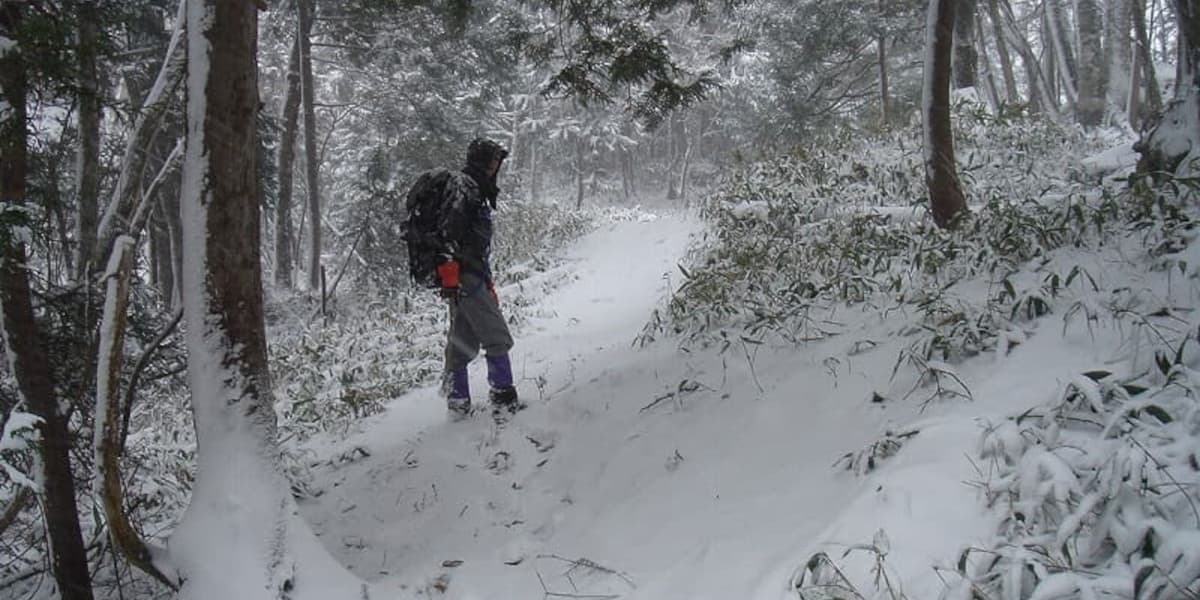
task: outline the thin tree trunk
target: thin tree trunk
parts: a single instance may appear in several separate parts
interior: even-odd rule
[[[994,66],[987,50],[986,38],[982,14],[976,14],[976,29],[979,33],[977,37],[978,48],[978,52],[981,59],[980,63],[985,76],[984,80],[990,106],[994,109],[998,111],[1001,105],[1001,101],[998,87],[994,73]]]
[[[1182,78],[1176,83],[1174,99],[1166,105],[1162,113],[1134,147],[1142,155],[1138,162],[1138,171],[1144,173],[1165,173],[1177,175],[1194,174],[1196,170],[1200,145],[1200,132],[1196,126],[1200,119],[1200,0],[1175,0]]]
[[[1108,73],[1108,96],[1110,101],[1124,110],[1128,111],[1129,91],[1132,59],[1131,28],[1131,13],[1129,0],[1106,0],[1106,33],[1104,42]]]
[[[49,543],[51,567],[62,600],[89,600],[93,598],[87,561],[77,510],[74,481],[69,456],[71,443],[66,416],[61,411],[48,358],[34,313],[25,244],[14,236],[5,236],[0,241],[0,299],[6,355],[21,397],[30,411],[40,419],[39,457],[35,466]],[[27,151],[26,65],[21,47],[24,2],[0,2],[0,35],[19,43],[0,55],[0,95],[7,107],[0,114],[0,203],[19,209],[26,205]]]
[[[172,310],[178,310],[182,308],[182,299],[183,229],[180,212],[180,190],[179,179],[169,182],[167,190],[160,196],[161,206],[168,229],[170,248],[170,258],[172,262],[172,293],[170,297],[170,306]]]
[[[936,224],[943,229],[952,226],[960,215],[967,211],[965,200],[956,172],[950,112],[951,57],[952,59],[956,0],[931,0],[929,6],[932,13],[928,20],[930,27],[927,32],[923,97],[924,113],[926,182],[929,191],[931,211]]]
[[[1175,0],[1178,23],[1182,76],[1176,86],[1175,98],[1184,99],[1200,93],[1200,1],[1194,0]]]
[[[992,28],[1005,86],[1007,101],[1011,103],[1018,103],[1020,99],[1011,57],[1005,39],[1001,18],[999,13],[998,0],[988,0],[988,13]],[[1029,85],[1034,86],[1032,80]]]
[[[1096,0],[1076,0],[1076,17],[1079,40],[1078,56],[1079,84],[1077,108],[1078,123],[1086,127],[1095,127],[1101,125],[1105,114],[1107,94],[1107,72],[1102,44],[1103,36],[1103,14]]]
[[[576,135],[575,140],[575,158],[574,165],[576,185],[576,210],[581,209],[584,197],[584,145],[582,133]]]
[[[1054,117],[1058,116],[1057,106],[1053,93],[1052,74],[1042,70],[1041,65],[1025,37],[1018,28],[1016,19],[1008,0],[1001,0],[1002,15],[1005,25],[1005,31],[1008,36],[1007,40],[1012,48],[1016,50],[1022,59],[1026,71],[1030,92],[1030,106],[1036,109],[1040,108]]]
[[[1059,0],[1043,0],[1045,8],[1046,26],[1050,41],[1054,51],[1053,53],[1059,75],[1058,81],[1061,82],[1069,105],[1075,106],[1078,98],[1078,73],[1075,59],[1070,42],[1069,31]]]
[[[136,233],[127,229],[130,214],[139,198],[141,178],[152,142],[159,128],[159,123],[170,103],[174,89],[183,78],[186,55],[183,41],[183,22],[188,0],[180,0],[175,26],[163,64],[151,89],[146,96],[127,141],[120,171],[115,189],[98,226],[97,242],[92,254],[93,262],[104,260],[114,239],[121,233]]]
[[[889,122],[890,116],[890,100],[888,74],[887,63],[886,35],[881,33],[877,40],[877,56],[879,72],[880,85],[879,89],[880,93],[880,122],[881,126],[886,128]]]
[[[99,347],[97,377],[97,394],[93,448],[97,473],[93,490],[100,500],[109,534],[115,546],[130,563],[171,588],[177,587],[175,581],[164,574],[153,562],[153,555],[163,556],[161,552],[153,553],[125,515],[119,461],[121,449],[120,438],[120,375],[123,363],[125,326],[128,307],[129,287],[136,242],[132,237],[124,236],[115,241],[107,272],[106,300],[101,329],[103,333]]]
[[[1146,92],[1144,113],[1150,115],[1157,115],[1163,109],[1163,102],[1150,49],[1151,48],[1147,30],[1145,15],[1145,0],[1131,0],[1131,13],[1136,43],[1137,60],[1140,62],[1142,79]]]
[[[173,288],[174,284],[173,263],[171,257],[171,247],[169,227],[166,216],[160,205],[151,217],[149,226],[151,271],[153,277],[152,282],[157,288],[162,296],[166,300],[165,304],[169,306],[175,292]]]
[[[314,6],[314,0],[297,0],[300,23],[299,49],[301,74],[302,105],[305,133],[306,180],[310,218],[310,240],[309,287],[310,291],[320,290],[320,272],[322,247],[321,234],[321,206],[319,182],[318,144],[314,104],[314,86],[312,66],[310,37]]]
[[[1137,131],[1140,129],[1142,121],[1142,114],[1143,108],[1141,102],[1141,90],[1142,86],[1141,75],[1142,70],[1140,61],[1134,59],[1130,65],[1130,76],[1128,93],[1127,108],[1127,117],[1132,130]]]
[[[693,153],[693,145],[691,137],[688,133],[687,121],[685,119],[681,124],[682,141],[684,149],[682,155],[679,179],[679,197],[686,207],[689,201],[687,195],[687,182],[689,174],[691,158]]]
[[[978,56],[975,44],[975,15],[977,8],[976,0],[957,0],[955,11],[955,20],[953,68],[955,90],[974,87],[978,86]]]
[[[77,57],[79,72],[79,110],[78,119],[80,142],[78,153],[78,176],[77,197],[78,209],[76,233],[75,277],[80,280],[86,278],[87,270],[92,261],[91,254],[95,245],[100,187],[100,132],[102,113],[97,57],[100,40],[99,15],[94,3],[84,2],[78,4],[78,48]]]
[[[291,50],[287,75],[287,85],[282,110],[282,133],[280,139],[277,165],[278,189],[275,216],[275,284],[288,290],[294,286],[294,270],[292,250],[294,242],[294,235],[292,215],[294,163],[300,101],[300,70],[299,57],[300,39],[303,33],[298,31]]]

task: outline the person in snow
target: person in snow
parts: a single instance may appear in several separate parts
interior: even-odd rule
[[[441,295],[450,305],[450,325],[446,347],[442,390],[452,416],[459,418],[470,413],[471,406],[468,366],[482,347],[486,357],[490,401],[496,414],[511,413],[523,408],[514,385],[509,353],[514,342],[499,306],[489,261],[493,229],[493,215],[498,195],[497,176],[507,152],[501,145],[489,139],[477,138],[469,144],[465,169],[451,174],[445,188],[444,208],[440,217],[439,231],[443,246],[437,269]]]

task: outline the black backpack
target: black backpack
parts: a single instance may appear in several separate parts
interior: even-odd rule
[[[444,244],[439,231],[439,223],[444,205],[444,194],[446,186],[452,174],[448,169],[440,168],[427,171],[420,175],[406,196],[406,215],[404,237],[407,243],[410,275],[413,282],[428,288],[440,287],[436,270]]]

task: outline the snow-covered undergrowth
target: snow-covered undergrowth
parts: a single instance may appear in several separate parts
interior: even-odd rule
[[[1198,181],[1180,178],[1153,190],[1140,180],[1102,184],[1079,168],[1082,156],[1101,150],[1106,141],[1039,121],[985,117],[958,109],[956,142],[973,214],[955,231],[942,231],[910,210],[885,203],[924,203],[919,149],[904,145],[912,131],[854,146],[838,146],[752,166],[733,176],[702,210],[711,227],[708,244],[695,251],[683,269],[685,282],[642,332],[642,341],[676,335],[685,348],[745,352],[748,346],[801,345],[843,335],[865,315],[900,343],[891,376],[923,410],[935,401],[975,397],[958,369],[1006,356],[1055,318],[1064,336],[1081,334],[1114,344],[1105,364],[1091,371],[1062,373],[1062,391],[1039,408],[1015,405],[1010,419],[985,423],[979,448],[971,451],[981,500],[996,520],[996,534],[989,545],[963,540],[965,551],[934,566],[951,598],[1195,598],[1200,592],[1200,379],[1200,319],[1194,313],[1198,297]],[[841,557],[818,552],[799,565],[789,587],[798,598],[907,598],[904,583],[916,575],[889,567],[887,534],[881,531],[872,542],[853,546]],[[920,428],[899,428],[836,464],[866,474],[899,453]],[[854,340],[847,357],[884,345],[884,338]]]
[[[268,309],[276,318],[269,318],[271,366],[276,392],[282,440],[304,439],[319,431],[342,431],[363,417],[379,413],[388,401],[419,385],[432,383],[440,373],[447,325],[446,308],[430,291],[406,286],[391,293],[352,292],[343,296],[329,318],[313,317],[314,308],[307,299],[293,298],[294,304],[282,303]],[[493,257],[498,289],[509,324],[518,325],[528,317],[528,306],[555,281],[536,277],[556,264],[556,252],[591,228],[600,213],[568,210],[560,205],[515,201],[499,210]]]
[[[979,113],[965,112],[959,107],[956,132],[964,181],[973,205],[973,217],[955,232],[942,231],[920,216],[926,202],[920,148],[911,142],[919,132],[904,130],[881,139],[819,149],[755,165],[735,174],[705,204],[701,213],[713,225],[710,242],[698,251],[685,269],[686,282],[664,310],[657,313],[645,332],[647,340],[666,330],[697,343],[727,342],[731,336],[770,337],[796,343],[837,333],[838,324],[826,317],[840,305],[897,303],[918,308],[930,335],[921,354],[983,351],[998,324],[985,314],[959,315],[955,296],[943,289],[951,283],[986,273],[999,285],[1031,258],[1067,244],[1082,243],[1081,236],[1115,224],[1117,204],[1112,196],[1094,197],[1095,186],[1077,181],[1079,152],[1098,149],[1103,140],[1085,140],[1082,134],[1041,121],[1018,119],[1000,121]],[[997,291],[987,310],[1017,316],[1017,303],[1036,313],[1039,281],[1022,287],[1013,281]],[[969,338],[958,344],[939,339],[947,335]],[[1055,279],[1061,286],[1069,272]]]
[[[282,294],[270,289],[267,309],[269,348],[283,461],[297,495],[308,493],[307,456],[302,455],[302,442],[321,432],[342,434],[363,417],[380,412],[386,403],[417,386],[430,384],[441,370],[446,309],[430,292],[403,287],[390,293],[342,287],[322,317],[317,302],[304,294]],[[196,444],[187,390],[178,374],[183,364],[179,329],[174,329],[142,372],[129,419],[128,436],[123,462],[126,502],[131,518],[151,539],[167,535],[189,501],[194,477]],[[539,276],[557,264],[556,252],[591,229],[599,218],[630,218],[626,209],[572,210],[558,204],[513,201],[499,210],[494,255],[499,286],[507,315],[516,327],[528,318],[533,299],[555,285],[554,279]],[[45,544],[38,510],[26,510],[0,539],[0,581],[6,589],[38,588],[44,576]],[[132,597],[164,597],[167,592],[139,572],[113,560],[102,537],[93,536],[94,580],[99,591],[120,589]],[[17,465],[17,471],[0,472],[0,506],[9,507],[18,492],[14,477],[27,472],[31,451],[26,442],[30,434],[25,417],[9,420],[7,433],[0,437],[0,466]],[[148,320],[132,319],[129,372],[159,332],[167,329],[168,315]],[[91,497],[85,494],[80,497],[85,532],[96,531]],[[404,255],[394,257],[400,272],[407,272]],[[81,479],[81,491],[90,487]],[[8,377],[0,385],[13,385]]]

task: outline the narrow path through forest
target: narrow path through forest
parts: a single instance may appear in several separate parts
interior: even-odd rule
[[[862,483],[851,479],[836,485],[812,486],[804,482],[828,479],[830,460],[849,443],[842,422],[864,420],[862,404],[831,402],[832,384],[817,360],[797,363],[792,356],[761,356],[755,373],[750,362],[680,353],[671,340],[642,349],[631,344],[651,313],[682,276],[677,266],[700,223],[693,217],[676,214],[607,223],[575,244],[563,264],[538,277],[567,279],[537,305],[536,316],[518,330],[513,365],[530,408],[500,430],[485,413],[460,423],[448,423],[435,389],[422,389],[395,400],[386,413],[324,455],[313,485],[322,495],[301,505],[326,547],[357,574],[384,589],[395,588],[449,598],[542,598],[546,592],[618,595],[625,598],[742,597],[762,583],[764,572],[785,561],[823,528]],[[670,399],[648,411],[640,409],[685,383],[701,386],[699,393]],[[867,395],[866,382],[842,381],[842,392]],[[471,372],[474,390],[486,390],[481,360]],[[865,440],[876,428],[864,426],[858,434]]]

